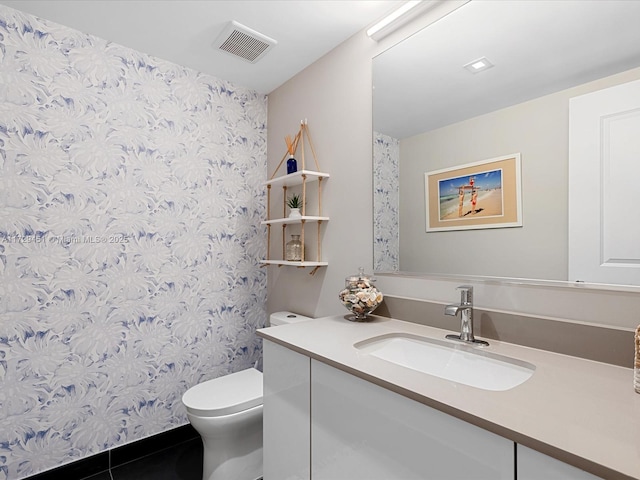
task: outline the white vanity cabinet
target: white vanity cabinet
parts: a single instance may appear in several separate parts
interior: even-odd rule
[[[384,388],[265,339],[264,345],[264,480],[470,480],[600,480],[596,476],[507,439]]]
[[[264,357],[263,388],[263,453],[264,457],[263,474],[264,480],[310,480],[310,358],[269,341],[264,341],[263,346]]]
[[[387,480],[394,479],[411,480],[437,479],[476,480],[514,480],[514,443],[492,433],[320,362],[311,360],[311,415],[312,480]]]
[[[269,341],[264,340],[264,480],[371,480],[410,479],[423,480],[427,478],[466,480],[512,480],[514,476],[514,443],[508,440],[371,383]]]
[[[307,479],[320,480],[479,480],[559,480],[640,479],[636,452],[640,451],[638,410],[640,397],[630,388],[633,370],[494,340],[488,350],[537,366],[532,378],[507,391],[484,390],[433,377],[377,358],[359,348],[364,340],[401,335],[443,339],[447,331],[393,319],[383,319],[355,324],[338,315],[257,331],[264,341],[265,389],[265,480]]]
[[[517,480],[600,480],[601,477],[598,477],[546,455],[521,445],[517,445]]]

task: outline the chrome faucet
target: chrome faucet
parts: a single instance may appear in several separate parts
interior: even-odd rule
[[[460,311],[461,315],[461,331],[460,335],[451,334],[446,336],[447,339],[451,339],[483,346],[489,346],[488,342],[481,340],[474,339],[473,328],[473,287],[469,285],[462,285],[456,288],[461,291],[461,298],[459,304],[453,304],[445,306],[445,315],[456,316]]]

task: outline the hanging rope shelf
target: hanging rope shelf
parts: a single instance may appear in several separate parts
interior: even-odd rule
[[[294,266],[300,268],[312,267],[311,275],[315,274],[319,267],[327,266],[328,262],[322,261],[321,234],[322,223],[330,219],[322,214],[322,190],[323,182],[329,178],[330,174],[321,172],[306,120],[301,121],[299,130],[292,140],[290,136],[285,137],[287,145],[287,151],[269,179],[265,184],[267,189],[267,219],[261,223],[267,226],[268,239],[267,244],[267,258],[261,261],[262,265]],[[300,244],[295,251],[295,259],[287,259],[287,245],[286,241],[287,227],[299,224],[300,238]],[[272,227],[279,224],[282,228],[281,236],[282,252],[280,259],[271,259],[271,243]],[[315,259],[311,259],[308,251],[305,247],[305,227],[309,222],[317,225],[316,234]],[[272,190],[273,186],[282,188],[282,217],[272,218]],[[317,207],[313,213],[307,211],[308,188],[317,181]],[[287,214],[288,189],[293,189],[298,200],[292,204],[299,202],[300,215]],[[305,142],[311,152],[316,170],[307,170],[305,159]],[[276,177],[283,164],[287,166],[287,173]],[[297,169],[298,160],[294,157],[300,158],[301,170]]]

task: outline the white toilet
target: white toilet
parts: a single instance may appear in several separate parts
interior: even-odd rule
[[[203,382],[190,388],[182,397],[189,421],[202,438],[204,450],[203,459],[203,480],[255,480],[262,477],[262,426],[263,396],[262,373],[254,367],[246,370]],[[308,320],[309,318],[289,312],[278,312],[270,315],[270,325],[274,326]]]

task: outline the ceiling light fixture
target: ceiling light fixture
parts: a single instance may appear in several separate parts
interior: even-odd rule
[[[423,28],[435,22],[471,0],[412,0],[405,3],[368,29],[366,30],[366,34],[375,41],[379,41],[410,21],[424,14],[424,18],[420,20],[420,28]]]
[[[482,57],[475,60],[465,65],[463,67],[472,73],[478,73],[493,67],[494,66],[486,57]]]
[[[401,24],[399,20],[404,16],[408,14],[409,12],[422,3],[422,0],[412,0],[407,2],[371,27],[366,31],[367,35],[375,40],[379,40],[390,33]]]

